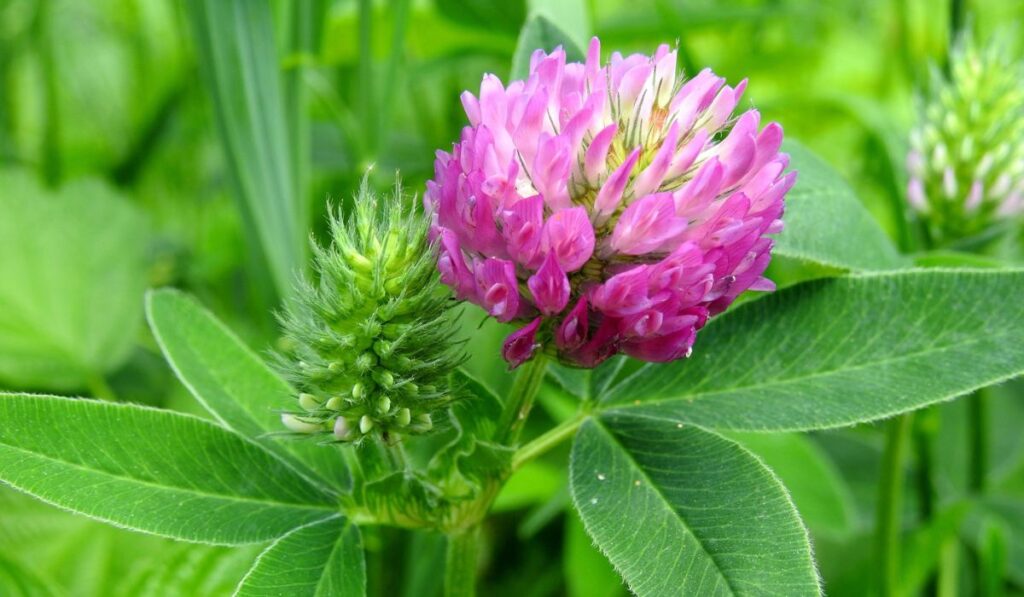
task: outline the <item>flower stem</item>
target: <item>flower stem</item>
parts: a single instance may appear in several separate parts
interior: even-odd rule
[[[518,449],[513,455],[511,465],[513,472],[530,460],[548,451],[573,435],[584,419],[581,415],[565,421]]]
[[[933,519],[935,507],[935,485],[933,476],[934,460],[932,453],[932,447],[937,432],[939,412],[934,407],[915,414],[912,436],[915,466],[915,474],[917,489],[919,524],[926,525]],[[923,589],[923,595],[932,596],[937,595],[940,571],[944,561],[940,558],[937,571],[929,574]]]
[[[888,422],[882,465],[882,471],[876,515],[876,537],[878,553],[880,559],[879,590],[878,594],[882,597],[890,597],[899,593],[900,561],[901,518],[903,503],[903,463],[913,418],[911,414],[903,414]]]
[[[473,597],[476,593],[477,554],[479,545],[479,525],[455,532],[447,536],[444,593],[445,597]]]
[[[988,410],[983,390],[979,390],[967,397],[967,430],[969,455],[968,468],[968,489],[975,494],[980,494],[984,491],[989,458],[988,438],[989,432]]]
[[[542,382],[546,371],[547,361],[543,354],[539,354],[524,365],[514,382],[499,421],[495,438],[498,442],[508,445],[516,444]]]

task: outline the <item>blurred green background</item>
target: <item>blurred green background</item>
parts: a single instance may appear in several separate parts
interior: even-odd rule
[[[144,323],[142,295],[147,287],[174,285],[193,293],[253,346],[261,350],[277,340],[273,310],[288,294],[294,270],[304,268],[307,234],[321,234],[327,202],[345,203],[371,164],[370,181],[383,190],[393,185],[397,170],[409,194],[421,194],[437,149],[448,149],[466,123],[458,94],[477,90],[483,72],[507,78],[521,27],[530,13],[546,14],[580,44],[597,34],[606,50],[651,52],[659,43],[676,44],[687,73],[709,66],[732,82],[750,78],[743,105],[759,109],[838,168],[897,244],[903,239],[896,215],[903,200],[906,135],[916,119],[914,93],[926,84],[930,68],[942,68],[948,48],[951,15],[961,15],[981,39],[1024,17],[1024,2],[1013,0],[792,0],[550,0],[490,2],[486,0],[0,0],[0,388],[142,402],[192,412],[199,410],[166,366]],[[228,594],[260,547],[233,549],[187,545],[135,535],[62,513],[4,489],[0,491],[0,587],[74,595]],[[941,430],[934,448],[943,512],[931,526],[917,528],[908,510],[907,582],[921,587],[940,557],[967,562],[996,549],[1002,592],[1024,591],[1024,447],[1020,388],[992,389],[993,493],[983,509],[957,506],[965,488],[960,404],[931,411],[925,419]],[[881,438],[868,427],[816,435],[739,437],[783,476],[812,532],[827,593],[862,596],[872,584],[871,521]],[[484,595],[617,595],[626,593],[567,508],[563,451],[525,468],[500,498],[484,564]],[[367,533],[372,583],[379,595],[434,595],[439,588],[440,537],[383,530]],[[497,388],[509,380],[495,356],[504,330],[469,314],[474,369]],[[538,428],[572,408],[571,397],[554,385],[545,388]],[[970,565],[950,585],[967,593],[981,592]],[[775,272],[782,282],[815,274],[792,266]]]

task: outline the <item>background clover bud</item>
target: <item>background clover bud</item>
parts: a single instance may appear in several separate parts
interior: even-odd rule
[[[451,402],[447,375],[463,358],[453,342],[454,327],[447,290],[440,284],[435,267],[436,247],[428,241],[429,221],[403,205],[402,192],[397,186],[392,196],[379,201],[363,182],[348,219],[336,211],[330,222],[331,244],[327,247],[313,246],[317,282],[303,282],[281,318],[288,352],[277,356],[278,366],[298,390],[296,411],[283,414],[282,423],[296,433],[332,435],[335,441],[354,442],[372,436],[391,441],[403,434],[425,433],[431,429],[431,413]]]
[[[774,122],[762,127],[756,109],[732,117],[747,82],[731,87],[707,69],[687,80],[676,72],[676,52],[663,44],[653,56],[613,54],[609,63],[601,63],[599,41],[591,41],[585,63],[567,63],[564,50],[533,53],[528,79],[504,86],[493,74],[484,77],[478,97],[467,92],[461,97],[470,123],[450,153],[438,152],[434,179],[428,183],[425,203],[433,218],[432,236],[438,239],[441,280],[461,299],[477,303],[499,321],[527,324],[506,340],[502,355],[514,368],[543,350],[570,364],[591,367],[619,352],[647,361],[668,361],[688,356],[697,330],[747,290],[772,290],[774,285],[762,275],[770,259],[772,240],[766,236],[782,230],[783,197],[795,182],[795,172],[784,173],[789,157],[779,153],[783,129]]]
[[[982,48],[971,35],[965,35],[959,38],[951,53],[948,76],[933,68],[931,86],[927,95],[920,99],[920,121],[911,134],[907,165],[910,176],[907,195],[911,207],[920,217],[923,232],[931,244],[942,245],[983,233],[999,221],[1017,217],[1024,213],[1024,117],[1024,69],[1011,55],[1007,38],[997,38]]]

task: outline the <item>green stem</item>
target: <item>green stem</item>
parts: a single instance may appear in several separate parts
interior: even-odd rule
[[[573,435],[584,419],[581,415],[565,421],[518,449],[513,455],[511,465],[513,472],[530,460],[548,451]]]
[[[939,571],[936,592],[937,597],[955,597],[960,594],[959,587],[959,571],[960,567],[959,562],[959,543],[955,538],[946,542],[941,549],[938,571]]]
[[[879,575],[879,596],[890,597],[899,593],[900,563],[901,518],[903,503],[903,463],[913,418],[911,414],[904,414],[888,422],[882,465],[882,471],[876,515],[876,530],[877,552],[880,558]]]
[[[984,390],[979,390],[967,396],[967,427],[966,431],[968,455],[968,492],[975,496],[981,496],[985,491],[989,457],[989,420]],[[976,576],[979,580],[984,578],[985,567],[982,555],[978,554],[971,563]]]
[[[969,455],[968,468],[968,488],[972,493],[979,494],[984,491],[989,460],[989,421],[987,404],[983,390],[979,390],[967,397],[967,431]]]
[[[933,408],[916,414],[912,434],[915,465],[915,479],[917,487],[918,511],[921,526],[929,523],[934,515],[935,505],[935,489],[933,476],[934,464],[932,453],[932,446],[937,430],[939,412]],[[938,588],[938,572],[929,574],[926,580],[922,594],[928,597],[936,595]]]
[[[497,427],[496,440],[506,445],[515,445],[524,426],[537,393],[544,378],[547,364],[546,356],[539,354],[525,364],[515,379]]]
[[[473,597],[476,593],[477,554],[479,546],[479,525],[448,535],[448,539],[445,568],[445,574],[444,593],[445,597]]]

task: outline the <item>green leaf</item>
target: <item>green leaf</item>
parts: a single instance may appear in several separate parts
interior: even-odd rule
[[[790,493],[803,520],[815,535],[844,536],[852,531],[855,515],[852,495],[844,480],[828,457],[813,441],[799,434],[733,433],[727,436],[742,445],[760,458],[781,480]]]
[[[800,143],[787,139],[782,148],[791,156],[791,168],[798,172],[797,185],[787,194],[784,220],[785,228],[776,241],[774,254],[838,268],[852,270],[879,270],[900,268],[904,264],[904,260],[884,232],[839,174]]]
[[[487,474],[506,467],[511,456],[511,451],[487,441],[494,436],[496,422],[501,417],[502,403],[488,386],[461,367],[451,373],[450,380],[457,398],[447,410],[449,429],[426,440],[427,448],[423,451],[431,453],[427,466],[431,474],[442,484],[444,493],[450,497],[465,497],[478,491]]]
[[[538,14],[530,17],[524,26],[520,33],[513,58],[510,80],[525,79],[528,74],[531,56],[536,50],[541,49],[549,52],[561,45],[566,53],[566,60],[570,62],[574,61],[581,62],[585,59],[585,53],[567,33],[545,16]]]
[[[739,594],[818,595],[819,589],[807,534],[783,485],[758,459],[735,443],[695,427],[625,415],[611,415],[584,423],[573,445],[570,476],[573,499],[588,532],[637,595],[724,595]]]
[[[948,399],[1024,374],[1024,354],[1019,341],[1024,335],[1024,302],[1008,300],[1024,286],[1024,271],[914,270],[902,272],[867,274],[803,283],[743,305],[716,320],[699,334],[692,358],[663,365],[647,365],[615,387],[606,398],[603,408],[658,419],[692,423],[709,428],[760,431],[791,431],[837,427],[884,418]]]
[[[230,595],[260,552],[258,544],[232,547],[189,544],[166,541],[156,549],[148,550],[145,557],[139,557],[139,551],[124,553],[124,541],[118,541],[116,545],[121,553],[112,554],[128,563],[129,574],[120,576],[107,575],[113,582],[94,592],[95,595],[120,595],[124,596],[147,595]]]
[[[14,487],[60,507],[127,528],[183,540],[220,544],[252,543],[276,538],[296,527],[330,515],[335,506],[332,499],[284,463],[256,445],[216,425],[191,416],[132,405],[109,404],[88,400],[19,394],[0,394],[0,479]]]
[[[198,62],[213,103],[215,117],[239,202],[254,240],[258,241],[279,295],[285,297],[291,294],[295,275],[304,265],[307,218],[305,203],[297,191],[293,166],[297,162],[290,154],[290,141],[280,79],[270,3],[265,1],[225,0],[214,2],[187,0],[184,5],[192,27]]]
[[[988,256],[949,250],[938,250],[914,255],[914,264],[919,267],[954,267],[988,269],[1006,268],[1008,264],[998,259]]]
[[[144,258],[146,229],[142,215],[111,188],[98,181],[77,181],[57,191],[45,190],[29,173],[0,169],[0,253],[5,257],[0,260],[0,380],[14,386],[61,391],[82,389],[126,360],[141,323],[141,299],[146,283]]]
[[[366,586],[365,561],[361,537],[358,528],[341,516],[300,527],[277,540],[263,552],[243,579],[236,591],[236,596],[301,595],[328,597],[338,595],[352,596],[365,594]]]
[[[280,411],[295,409],[295,392],[222,323],[192,298],[176,290],[164,289],[148,293],[146,297],[146,314],[157,342],[177,376],[199,402],[224,426],[256,442],[310,476],[317,476],[307,471],[314,470],[334,487],[345,490],[349,484],[349,474],[340,451],[336,447],[319,445],[312,441],[285,439],[268,434],[285,431],[280,419]]]

